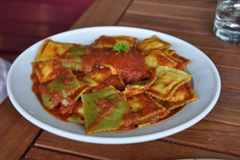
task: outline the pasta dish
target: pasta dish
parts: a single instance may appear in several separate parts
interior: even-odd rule
[[[93,134],[98,132],[111,131],[126,131],[147,126],[158,122],[174,114],[187,104],[198,99],[190,83],[192,76],[186,72],[186,67],[191,61],[177,54],[175,50],[170,49],[171,44],[154,35],[139,42],[137,38],[128,36],[110,36],[102,35],[91,44],[87,45],[68,43],[56,42],[50,39],[46,39],[38,52],[32,65],[32,70],[31,79],[33,83],[32,90],[43,107],[52,115],[61,120],[85,126],[87,134]]]

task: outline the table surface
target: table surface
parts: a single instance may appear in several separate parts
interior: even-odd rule
[[[74,29],[93,26],[127,26],[151,29],[175,36],[192,44],[204,52],[215,64],[220,74],[222,83],[221,93],[218,102],[210,113],[203,119],[193,126],[177,134],[157,140],[141,143],[122,145],[107,145],[93,144],[75,141],[63,138],[52,134],[37,127],[28,121],[17,112],[7,97],[0,105],[0,159],[103,159],[172,159],[195,158],[210,158],[233,159],[240,159],[240,98],[238,98],[240,94],[240,46],[229,44],[218,39],[214,36],[212,31],[216,5],[216,0],[133,0],[96,0],[78,20],[74,23],[70,29]]]

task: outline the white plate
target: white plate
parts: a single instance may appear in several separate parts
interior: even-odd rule
[[[81,126],[65,122],[58,120],[43,109],[31,89],[32,83],[30,77],[32,71],[31,62],[33,62],[38,50],[43,43],[43,40],[31,46],[20,55],[11,66],[8,76],[7,84],[7,88],[10,100],[19,113],[32,123],[41,128],[54,134],[74,140],[93,143],[106,144],[122,144],[142,142],[148,141],[165,137],[179,132],[195,124],[208,114],[217,102],[221,88],[220,76],[215,66],[209,58],[201,51],[192,45],[180,39],[166,34],[150,30],[137,28],[125,27],[110,26],[108,27],[95,27],[79,29],[65,32],[49,37],[55,41],[73,43],[90,44],[101,35],[127,35],[137,37],[140,41],[153,35],[156,35],[169,42],[173,45],[172,49],[176,50],[178,54],[191,60],[191,63],[187,67],[189,73],[192,74],[193,80],[193,86],[195,91],[199,98],[198,100],[185,106],[182,110],[173,116],[159,123],[146,127],[122,133],[110,132],[99,133],[91,135],[86,135],[85,128]]]

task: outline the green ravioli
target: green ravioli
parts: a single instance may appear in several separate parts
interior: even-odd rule
[[[81,87],[81,86],[75,76],[71,71],[72,70],[65,70],[62,75],[58,78],[47,84],[45,87],[48,92],[45,92],[41,94],[41,98],[44,106],[50,109],[54,108],[53,99],[59,97],[60,95],[60,99],[65,98],[69,96],[73,93],[79,88]],[[71,81],[68,81],[69,80]],[[60,104],[60,101],[59,102]]]
[[[124,122],[123,118],[124,116],[128,111],[128,107],[126,102],[126,98],[120,91],[111,86],[105,88],[92,93],[82,95],[83,107],[84,109],[85,123],[87,134],[97,133],[98,132],[105,131],[109,131],[118,129]]]
[[[75,47],[73,48],[61,57],[59,58],[61,62],[62,67],[66,68],[70,68],[76,71],[82,71],[83,66],[82,68],[81,56],[85,55],[87,50],[88,49],[84,48]]]

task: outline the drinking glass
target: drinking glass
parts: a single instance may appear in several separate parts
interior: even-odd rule
[[[215,18],[213,30],[216,36],[217,37],[222,40],[229,43],[236,44],[240,45],[240,0],[218,0]]]

